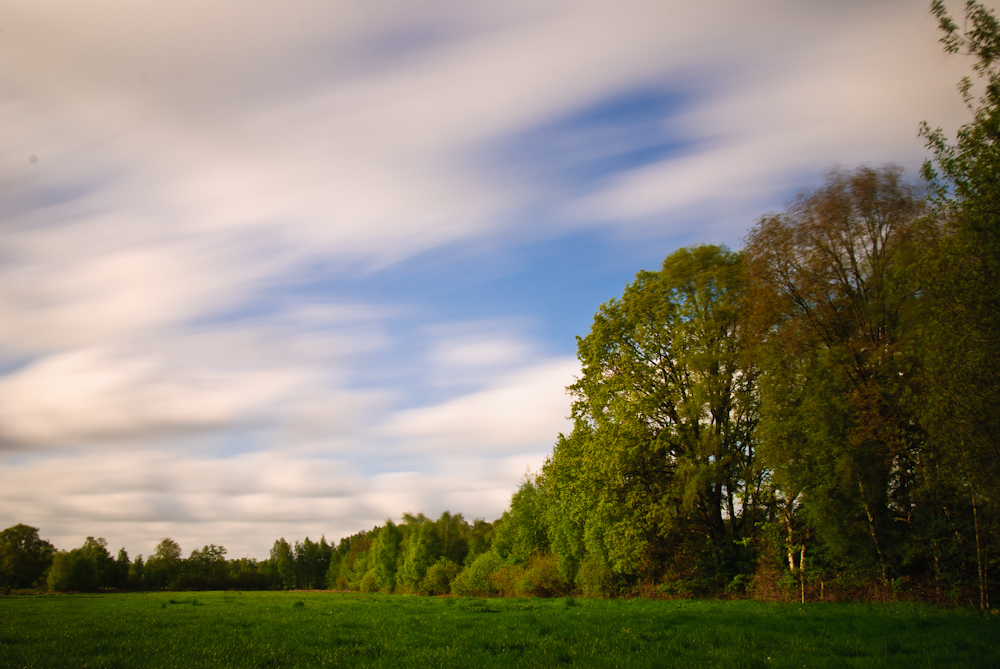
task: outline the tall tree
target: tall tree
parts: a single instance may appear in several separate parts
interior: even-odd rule
[[[89,535],[80,549],[84,558],[93,565],[96,576],[98,588],[106,588],[114,586],[116,582],[116,568],[114,560],[107,548],[107,541],[102,537],[95,538]]]
[[[143,571],[144,578],[151,587],[159,589],[164,589],[171,585],[180,574],[182,563],[182,550],[178,543],[169,537],[161,539],[145,563]]]
[[[924,423],[943,449],[943,462],[957,472],[972,509],[980,606],[989,607],[988,573],[990,537],[989,513],[1000,495],[1000,348],[1000,106],[1000,22],[991,9],[973,0],[966,2],[964,28],[960,28],[941,0],[935,0],[930,8],[939,21],[945,51],[971,59],[973,77],[963,77],[958,87],[973,118],[959,129],[953,144],[940,128],[933,130],[924,122],[921,131],[934,155],[922,170],[930,185],[933,218],[938,236],[926,259],[923,288],[928,296],[933,325],[926,330],[926,389],[929,400],[925,406]]]
[[[307,537],[301,542],[296,542],[294,550],[297,579],[300,588],[319,589],[325,587],[326,574],[329,568],[332,552],[323,535],[320,542],[313,542]]]
[[[505,511],[497,523],[492,546],[494,551],[507,562],[513,564],[527,562],[531,555],[537,552],[545,552],[549,550],[548,523],[543,477],[525,476],[518,489],[512,496],[509,509]]]
[[[226,547],[209,544],[200,549],[194,549],[184,563],[184,587],[202,589],[225,589],[229,583],[229,565],[225,557],[227,551]]]
[[[106,548],[107,544],[106,539],[88,536],[81,547],[68,551],[60,551],[54,554],[52,564],[47,577],[47,583],[50,590],[57,591],[94,591],[116,585],[116,565]]]
[[[139,554],[129,567],[127,583],[129,589],[136,590],[140,590],[144,589],[149,585],[145,573],[145,563],[142,554]]]
[[[441,550],[434,524],[421,513],[415,516],[411,514],[404,514],[404,524],[400,527],[403,537],[400,547],[401,551],[401,562],[397,575],[397,581],[411,591],[416,591],[427,571],[434,563]]]
[[[270,551],[269,564],[270,568],[276,573],[278,582],[286,589],[290,589],[298,587],[298,582],[296,570],[295,557],[293,547],[283,537],[275,541]]]
[[[745,358],[740,314],[744,304],[742,256],[714,245],[681,249],[667,258],[658,272],[640,272],[621,297],[602,305],[587,336],[577,341],[583,376],[572,386],[574,429],[570,436],[561,438],[543,470],[557,552],[572,551],[574,546],[622,575],[638,575],[663,569],[664,561],[684,560],[718,580],[735,570],[736,541],[750,531],[757,477],[753,432],[757,419],[755,369]]]
[[[117,589],[124,590],[128,587],[128,578],[130,569],[132,565],[127,552],[124,547],[119,549],[114,565],[114,577],[112,585]]]
[[[99,590],[99,576],[94,563],[85,552],[83,548],[77,548],[69,551],[59,551],[53,555],[52,563],[47,576],[47,585],[50,590],[58,592],[75,591],[87,592]]]
[[[909,513],[914,450],[922,439],[905,400],[915,362],[906,345],[904,322],[918,290],[908,267],[923,202],[917,190],[903,182],[900,167],[831,172],[822,188],[800,195],[783,213],[762,218],[748,236],[746,250],[759,359],[763,368],[761,437],[763,457],[773,470],[788,512],[801,493],[812,524],[829,546],[845,556],[854,554],[861,535],[868,535],[868,552],[883,581],[889,580],[892,510]]]
[[[396,588],[398,563],[402,533],[391,520],[387,520],[385,526],[379,529],[371,548],[370,567],[375,587],[382,592],[391,592]]]

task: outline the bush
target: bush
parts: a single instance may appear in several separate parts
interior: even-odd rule
[[[362,578],[359,585],[359,591],[367,593],[377,592],[379,589],[374,570],[368,570]]]
[[[582,562],[576,576],[576,582],[583,594],[590,597],[607,597],[613,595],[616,589],[614,575],[609,566],[593,556],[588,556]]]
[[[563,580],[558,567],[558,558],[551,553],[544,555],[537,553],[532,556],[522,574],[518,584],[521,595],[526,596],[550,597],[568,594],[572,588],[570,584]]]
[[[451,583],[459,573],[461,568],[455,563],[442,557],[437,563],[428,568],[418,587],[418,591],[422,594],[429,595],[433,595],[448,594],[451,590]]]
[[[503,597],[514,597],[523,596],[522,581],[526,566],[518,564],[514,565],[505,565],[490,575],[489,581],[496,593]]]
[[[549,597],[568,594],[573,587],[561,577],[558,566],[558,559],[555,555],[534,553],[527,564],[504,565],[489,576],[489,581],[496,593],[504,597]]]
[[[451,583],[451,590],[453,594],[464,596],[495,596],[499,593],[491,578],[494,574],[504,566],[502,559],[491,549],[481,554],[467,567],[455,576]]]

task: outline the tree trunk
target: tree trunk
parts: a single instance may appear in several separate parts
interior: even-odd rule
[[[989,549],[992,525],[991,523],[992,517],[991,508],[988,504],[986,512],[986,539],[984,549],[984,579],[985,601],[985,609],[991,609],[989,597],[989,578],[988,574],[989,558]]]
[[[976,552],[977,562],[977,573],[979,588],[979,603],[981,611],[986,608],[986,582],[985,584],[986,571],[983,559],[983,554],[980,534],[978,512],[978,505],[974,490],[970,485],[970,494],[972,502],[972,506],[974,522]]]
[[[800,555],[799,572],[800,579],[801,599],[801,603],[805,604],[805,580],[806,548],[803,542]]]
[[[887,571],[883,554],[878,537],[875,525],[875,520],[871,508],[866,499],[863,485],[859,478],[858,483],[862,503],[868,522],[870,533],[879,561],[883,584],[888,585]]]
[[[795,557],[794,552],[795,548],[793,520],[793,507],[797,494],[791,497],[788,502],[784,511],[785,520],[787,531],[787,544],[786,542],[789,571],[795,571]]]

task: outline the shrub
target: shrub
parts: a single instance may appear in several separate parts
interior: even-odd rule
[[[583,560],[577,573],[576,582],[583,594],[590,597],[607,597],[613,595],[616,589],[614,575],[609,566],[593,556],[588,556]]]
[[[451,583],[459,573],[461,568],[455,563],[442,557],[437,563],[428,568],[424,576],[419,585],[418,591],[422,594],[429,595],[433,595],[448,594],[451,590]]]
[[[491,549],[480,555],[467,567],[455,576],[451,583],[451,593],[463,596],[495,596],[499,593],[491,578],[494,574],[504,566],[501,558]]]
[[[362,592],[368,593],[377,592],[379,589],[374,570],[370,570],[365,573],[360,582],[358,589]]]
[[[521,582],[524,575],[525,569],[524,565],[517,564],[513,565],[504,565],[499,569],[489,576],[489,581],[496,593],[503,597],[512,597],[523,596],[522,584]]]
[[[570,584],[563,580],[558,567],[558,558],[551,553],[543,555],[536,552],[530,559],[520,578],[518,585],[521,595],[528,596],[551,597],[566,594],[572,589]]]

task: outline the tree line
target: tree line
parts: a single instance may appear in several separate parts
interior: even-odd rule
[[[446,511],[435,521],[421,514],[405,514],[399,526],[388,520],[385,525],[341,539],[337,544],[328,543],[324,536],[317,542],[306,538],[293,544],[282,537],[274,542],[268,558],[259,561],[249,557],[228,560],[226,547],[210,544],[192,551],[186,559],[178,542],[164,537],[146,559],[140,554],[133,561],[123,547],[113,557],[104,538],[87,537],[81,547],[66,551],[57,551],[50,542],[40,537],[38,528],[19,524],[0,532],[0,582],[5,590],[45,588],[55,592],[78,591],[262,589],[329,589],[444,594],[451,591],[451,584],[464,566],[491,548],[493,524],[479,518],[471,523]]]
[[[28,526],[14,526],[0,535],[4,574],[9,589],[45,580],[51,589],[240,587],[333,588],[367,591],[488,595],[620,594],[727,595],[812,599],[912,596],[988,607],[997,597],[994,581],[1000,473],[1000,21],[980,3],[968,1],[963,29],[938,0],[932,3],[947,52],[965,54],[973,60],[973,74],[959,85],[972,117],[953,141],[925,123],[920,129],[932,154],[914,185],[893,165],[830,171],[823,186],[799,195],[783,212],[764,216],[751,228],[741,252],[710,245],[679,249],[656,272],[642,271],[619,297],[601,306],[587,335],[577,339],[582,374],[571,387],[573,430],[559,438],[540,472],[523,480],[502,517],[493,523],[445,513],[437,521],[413,514],[331,544],[277,540],[267,560],[225,560],[225,549],[211,544],[183,559],[177,544],[165,538],[148,559],[111,558],[102,539],[89,538],[81,548],[57,553]]]

